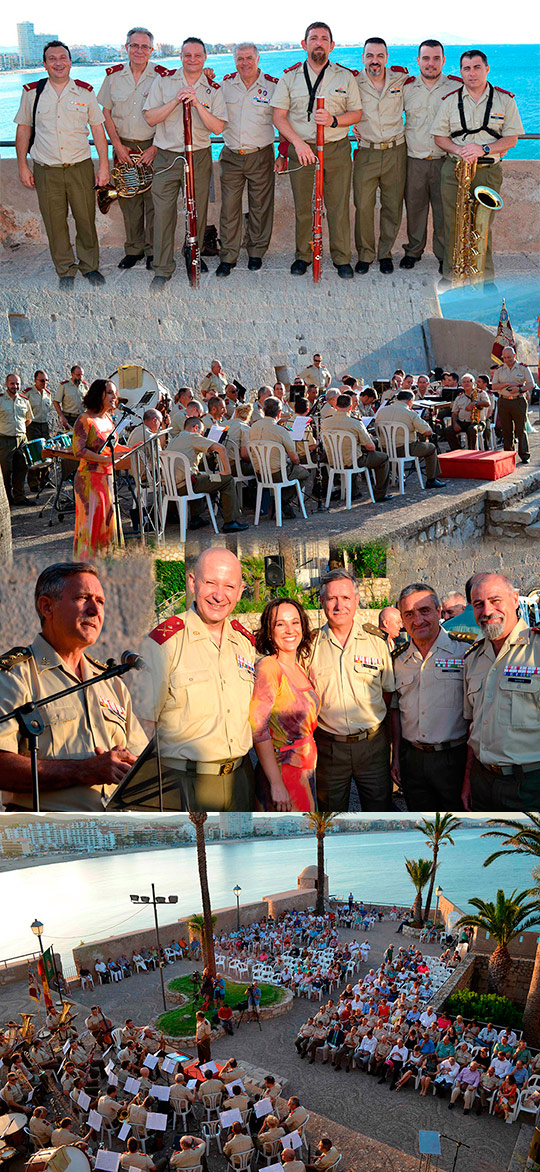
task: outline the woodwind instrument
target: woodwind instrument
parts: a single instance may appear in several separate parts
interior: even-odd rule
[[[480,421],[482,408],[477,405],[478,394],[479,394],[476,384],[471,394],[471,400],[472,404],[471,413],[471,423],[475,425]]]
[[[183,118],[185,153],[184,195],[186,218],[186,235],[184,249],[187,272],[190,284],[194,288],[198,287],[200,274],[200,253],[198,237],[194,174],[191,106],[183,101]]]
[[[484,280],[484,273],[489,230],[492,214],[503,207],[502,197],[493,189],[486,186],[478,186],[473,192],[472,187],[478,163],[461,158],[457,161],[455,170],[458,183],[456,207],[455,239],[452,269],[452,283],[454,287]]]
[[[314,282],[318,283],[321,277],[322,263],[322,229],[323,207],[323,180],[324,158],[324,125],[317,123],[316,134],[316,156],[317,160],[315,169],[314,184],[313,213],[313,227],[312,244],[313,258],[312,265]],[[324,110],[324,97],[316,97],[316,110]]]

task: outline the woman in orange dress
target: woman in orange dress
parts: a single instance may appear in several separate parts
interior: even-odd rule
[[[255,647],[263,657],[258,661],[250,713],[254,746],[261,766],[258,770],[259,804],[266,809],[283,811],[314,812],[316,799],[315,775],[317,751],[313,735],[321,703],[304,669],[312,642],[307,615],[301,604],[292,599],[272,599],[261,615],[260,627],[255,636]]]
[[[110,449],[100,450],[114,428],[113,412],[118,400],[116,386],[109,380],[97,379],[92,382],[83,400],[85,410],[75,422],[72,444],[74,453],[80,461],[74,480],[74,490],[76,511],[73,553],[75,560],[89,560],[98,555],[109,555],[121,541],[121,535],[117,534],[114,503],[112,464]]]

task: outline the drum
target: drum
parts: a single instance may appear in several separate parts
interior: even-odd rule
[[[17,1147],[21,1145],[25,1142],[24,1128],[27,1123],[27,1119],[26,1114],[19,1112],[10,1112],[6,1115],[0,1117],[0,1139],[6,1144]]]
[[[6,1163],[16,1155],[17,1155],[17,1149],[14,1147],[9,1147],[5,1146],[0,1148],[0,1163]]]
[[[141,366],[127,364],[120,367],[110,376],[110,380],[114,383],[118,391],[119,401],[119,407],[126,406],[132,409],[138,409],[141,416],[146,408],[155,408],[163,394],[170,394],[165,386],[150,372]]]
[[[80,1148],[69,1146],[62,1146],[58,1148],[42,1149],[31,1156],[24,1166],[24,1172],[55,1172],[59,1166],[63,1172],[92,1172],[92,1166],[86,1154]]]
[[[51,463],[51,460],[43,457],[42,449],[47,441],[43,438],[37,438],[22,445],[22,453],[28,468],[44,467]]]
[[[47,442],[47,446],[51,447],[68,449],[72,449],[72,432],[66,432],[68,433],[63,433],[50,438]]]

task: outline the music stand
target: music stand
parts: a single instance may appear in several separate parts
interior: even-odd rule
[[[165,517],[162,506],[162,493],[161,470],[158,445],[161,438],[171,432],[172,428],[165,428],[156,433],[148,431],[148,435],[131,449],[130,455],[135,457],[136,474],[134,478],[139,520],[139,533],[141,545],[145,545],[147,540],[146,535],[147,526],[155,535],[158,543],[162,544],[164,540]],[[153,515],[148,509],[148,493],[153,497]],[[143,476],[147,483],[142,484]],[[147,500],[143,500],[146,492]]]

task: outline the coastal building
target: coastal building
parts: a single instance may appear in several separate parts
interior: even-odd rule
[[[36,33],[33,22],[23,22],[17,24],[17,34],[20,56],[23,67],[27,67],[42,64],[44,47],[49,41],[58,39],[58,34],[54,33],[42,34]]]

